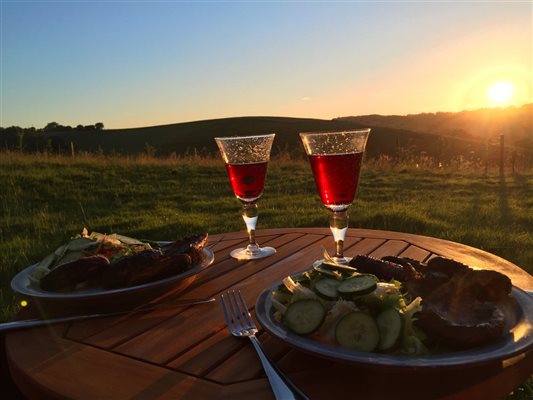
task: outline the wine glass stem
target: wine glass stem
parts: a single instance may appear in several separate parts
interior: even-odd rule
[[[247,228],[248,235],[249,241],[248,250],[252,251],[258,248],[255,237],[255,232],[258,216],[258,210],[257,205],[254,201],[249,203],[243,203],[243,211],[242,216]]]
[[[332,232],[334,238],[335,244],[335,251],[334,258],[339,259],[344,259],[343,248],[345,237],[348,227],[348,213],[347,209],[344,210],[336,211],[332,211],[330,215],[330,228]]]

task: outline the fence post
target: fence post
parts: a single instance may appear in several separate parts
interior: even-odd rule
[[[504,174],[505,157],[504,144],[504,136],[502,133],[500,136],[500,175],[503,176]]]
[[[70,143],[71,157],[75,157],[74,143],[71,141]]]

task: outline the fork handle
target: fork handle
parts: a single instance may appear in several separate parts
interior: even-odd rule
[[[278,372],[272,365],[267,357],[264,352],[259,341],[255,335],[252,335],[247,337],[249,337],[261,361],[263,367],[275,396],[276,399],[281,400],[297,400],[298,398],[293,391],[285,382]]]

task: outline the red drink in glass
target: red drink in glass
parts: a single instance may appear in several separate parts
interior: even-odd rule
[[[326,207],[330,206],[349,205],[353,202],[358,184],[361,164],[363,156],[363,152],[328,155],[308,155],[319,194],[323,203]]]
[[[240,199],[244,201],[254,201],[260,197],[264,189],[266,175],[268,162],[257,162],[259,163],[236,164],[226,164],[226,168],[228,173],[231,185],[235,195]]]
[[[358,184],[362,160],[370,129],[359,129],[348,131],[316,132],[299,133],[309,159],[319,194],[323,203],[330,211],[330,226],[335,242],[335,253],[333,258],[337,263],[346,264],[350,261],[342,255],[345,237],[348,227],[348,208],[354,200]]]
[[[261,247],[256,243],[255,233],[258,216],[258,210],[257,201],[261,196],[264,190],[267,167],[275,134],[263,135],[224,137],[214,137],[224,162],[234,194],[242,202],[242,217],[248,231],[248,245],[243,248],[238,248],[231,251],[230,256],[240,260],[248,260],[266,257],[277,252],[273,247]]]

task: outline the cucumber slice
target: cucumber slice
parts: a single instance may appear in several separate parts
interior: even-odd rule
[[[370,315],[359,311],[354,311],[343,317],[337,324],[335,331],[335,337],[338,344],[343,347],[366,352],[370,352],[376,348],[380,340],[379,331],[375,321]]]
[[[315,291],[322,297],[328,300],[333,300],[337,299],[338,295],[337,288],[341,283],[340,281],[334,279],[327,278],[319,280],[315,284]]]
[[[299,300],[289,305],[284,315],[284,324],[293,332],[302,335],[306,335],[311,333],[320,327],[324,320],[326,315],[325,307],[318,300],[312,299],[302,299],[304,300]]]
[[[400,341],[400,339],[403,329],[404,320],[401,314],[395,308],[388,308],[376,317],[376,321],[379,331],[380,340],[379,342],[378,349],[382,351],[386,351],[394,349]]]
[[[373,292],[377,287],[378,278],[376,276],[369,274],[360,274],[345,280],[339,285],[337,289],[340,295],[344,297],[351,297],[356,295],[358,296],[367,294]]]

